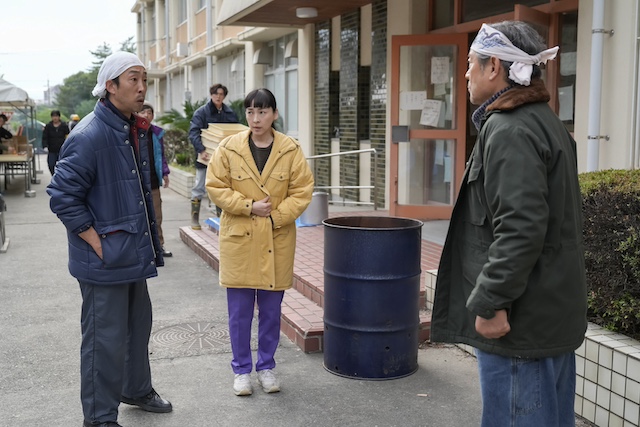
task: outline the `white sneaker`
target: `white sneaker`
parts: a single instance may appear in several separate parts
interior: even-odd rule
[[[264,392],[268,393],[272,393],[279,392],[280,388],[279,383],[274,373],[271,369],[262,370],[257,372],[258,382],[262,387]]]
[[[233,387],[235,395],[242,396],[251,395],[253,390],[252,389],[250,374],[236,374],[234,379],[234,383]]]

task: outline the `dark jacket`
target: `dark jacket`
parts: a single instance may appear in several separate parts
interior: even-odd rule
[[[150,184],[150,160],[147,147],[148,139],[147,129],[149,125],[148,120],[136,116],[136,122],[127,121],[113,111],[101,99],[93,111],[77,125],[62,149],[55,173],[47,190],[51,197],[50,207],[67,228],[69,248],[69,268],[71,275],[83,281],[95,284],[116,284],[142,280],[157,275],[157,266],[164,265],[155,222]],[[102,239],[103,261],[89,245],[77,235],[89,226],[93,226]],[[138,157],[134,153],[135,140],[130,132],[133,123],[139,146]]]
[[[68,126],[65,122],[61,122],[58,127],[54,127],[53,121],[50,121],[45,127],[43,131],[42,140],[43,148],[48,148],[48,152],[56,153],[60,152],[60,150],[66,138],[70,131]]]
[[[154,190],[162,186],[164,177],[170,174],[170,170],[168,166],[164,152],[164,141],[163,139],[165,132],[162,128],[151,124],[149,130],[152,137],[152,143],[149,147],[149,153],[153,163],[153,168],[151,168],[151,185]]]
[[[210,99],[206,104],[197,109],[194,113],[190,123],[189,138],[194,147],[197,154],[206,150],[201,140],[201,130],[208,128],[208,123],[238,123],[239,121],[237,115],[230,107],[223,103],[220,113]],[[197,161],[197,158],[195,164],[197,168],[206,169],[207,166]]]
[[[465,172],[459,196],[454,209],[438,272],[431,330],[432,341],[465,343],[484,351],[510,357],[550,357],[574,350],[581,345],[587,327],[586,312],[586,285],[582,236],[581,196],[577,176],[576,144],[564,126],[547,104],[549,95],[539,78],[528,87],[516,87],[504,93],[489,106]],[[500,339],[486,339],[475,331],[475,317],[491,318],[498,309],[507,309],[511,331]]]
[[[0,139],[11,139],[13,136],[11,132],[3,127],[0,127]]]

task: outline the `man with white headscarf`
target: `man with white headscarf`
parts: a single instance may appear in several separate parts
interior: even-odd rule
[[[586,328],[586,283],[583,256],[581,198],[577,175],[576,143],[548,104],[550,97],[541,78],[540,65],[555,57],[558,48],[547,49],[541,37],[531,26],[521,21],[483,25],[470,49],[466,76],[471,103],[481,106],[473,113],[472,119],[478,130],[478,137],[466,168],[439,266],[431,328],[431,340],[435,342],[465,343],[476,348],[483,405],[482,426],[536,426],[555,427],[575,425],[574,405],[576,372],[574,351],[582,344]]]
[[[148,349],[152,320],[152,314],[146,279],[157,275],[157,267],[164,265],[156,226],[151,194],[148,128],[148,120],[133,114],[142,108],[147,90],[145,67],[134,54],[118,51],[106,58],[99,71],[93,95],[100,98],[93,112],[80,121],[63,145],[55,174],[46,190],[51,197],[50,206],[66,227],[69,245],[69,271],[79,282],[83,301],[81,317],[82,342],[81,347],[81,398],[84,415],[84,426],[117,426],[118,408],[121,401],[151,412],[171,412],[172,405],[158,395],[152,387]]]

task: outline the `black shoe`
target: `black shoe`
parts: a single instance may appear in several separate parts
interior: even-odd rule
[[[163,246],[162,251],[163,257],[171,257],[173,256],[172,252],[169,251],[165,249],[164,248]]]
[[[160,397],[156,391],[152,387],[152,389],[147,395],[137,398],[132,398],[121,396],[121,402],[124,403],[137,406],[144,410],[149,412],[160,413],[167,413],[172,411],[172,406],[170,402]]]
[[[97,424],[93,424],[85,420],[83,423],[83,427],[124,427],[122,426],[116,422],[106,422]]]

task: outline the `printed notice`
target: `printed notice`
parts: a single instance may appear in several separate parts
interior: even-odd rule
[[[428,99],[424,101],[420,121],[421,125],[436,127],[438,126],[440,119],[441,112],[442,106],[442,101],[436,100],[430,100]]]
[[[423,106],[423,102],[427,99],[427,95],[426,91],[404,91],[400,93],[400,106],[401,110],[421,110]]]
[[[449,57],[431,57],[431,84],[437,84],[448,83],[450,78],[450,61]]]

